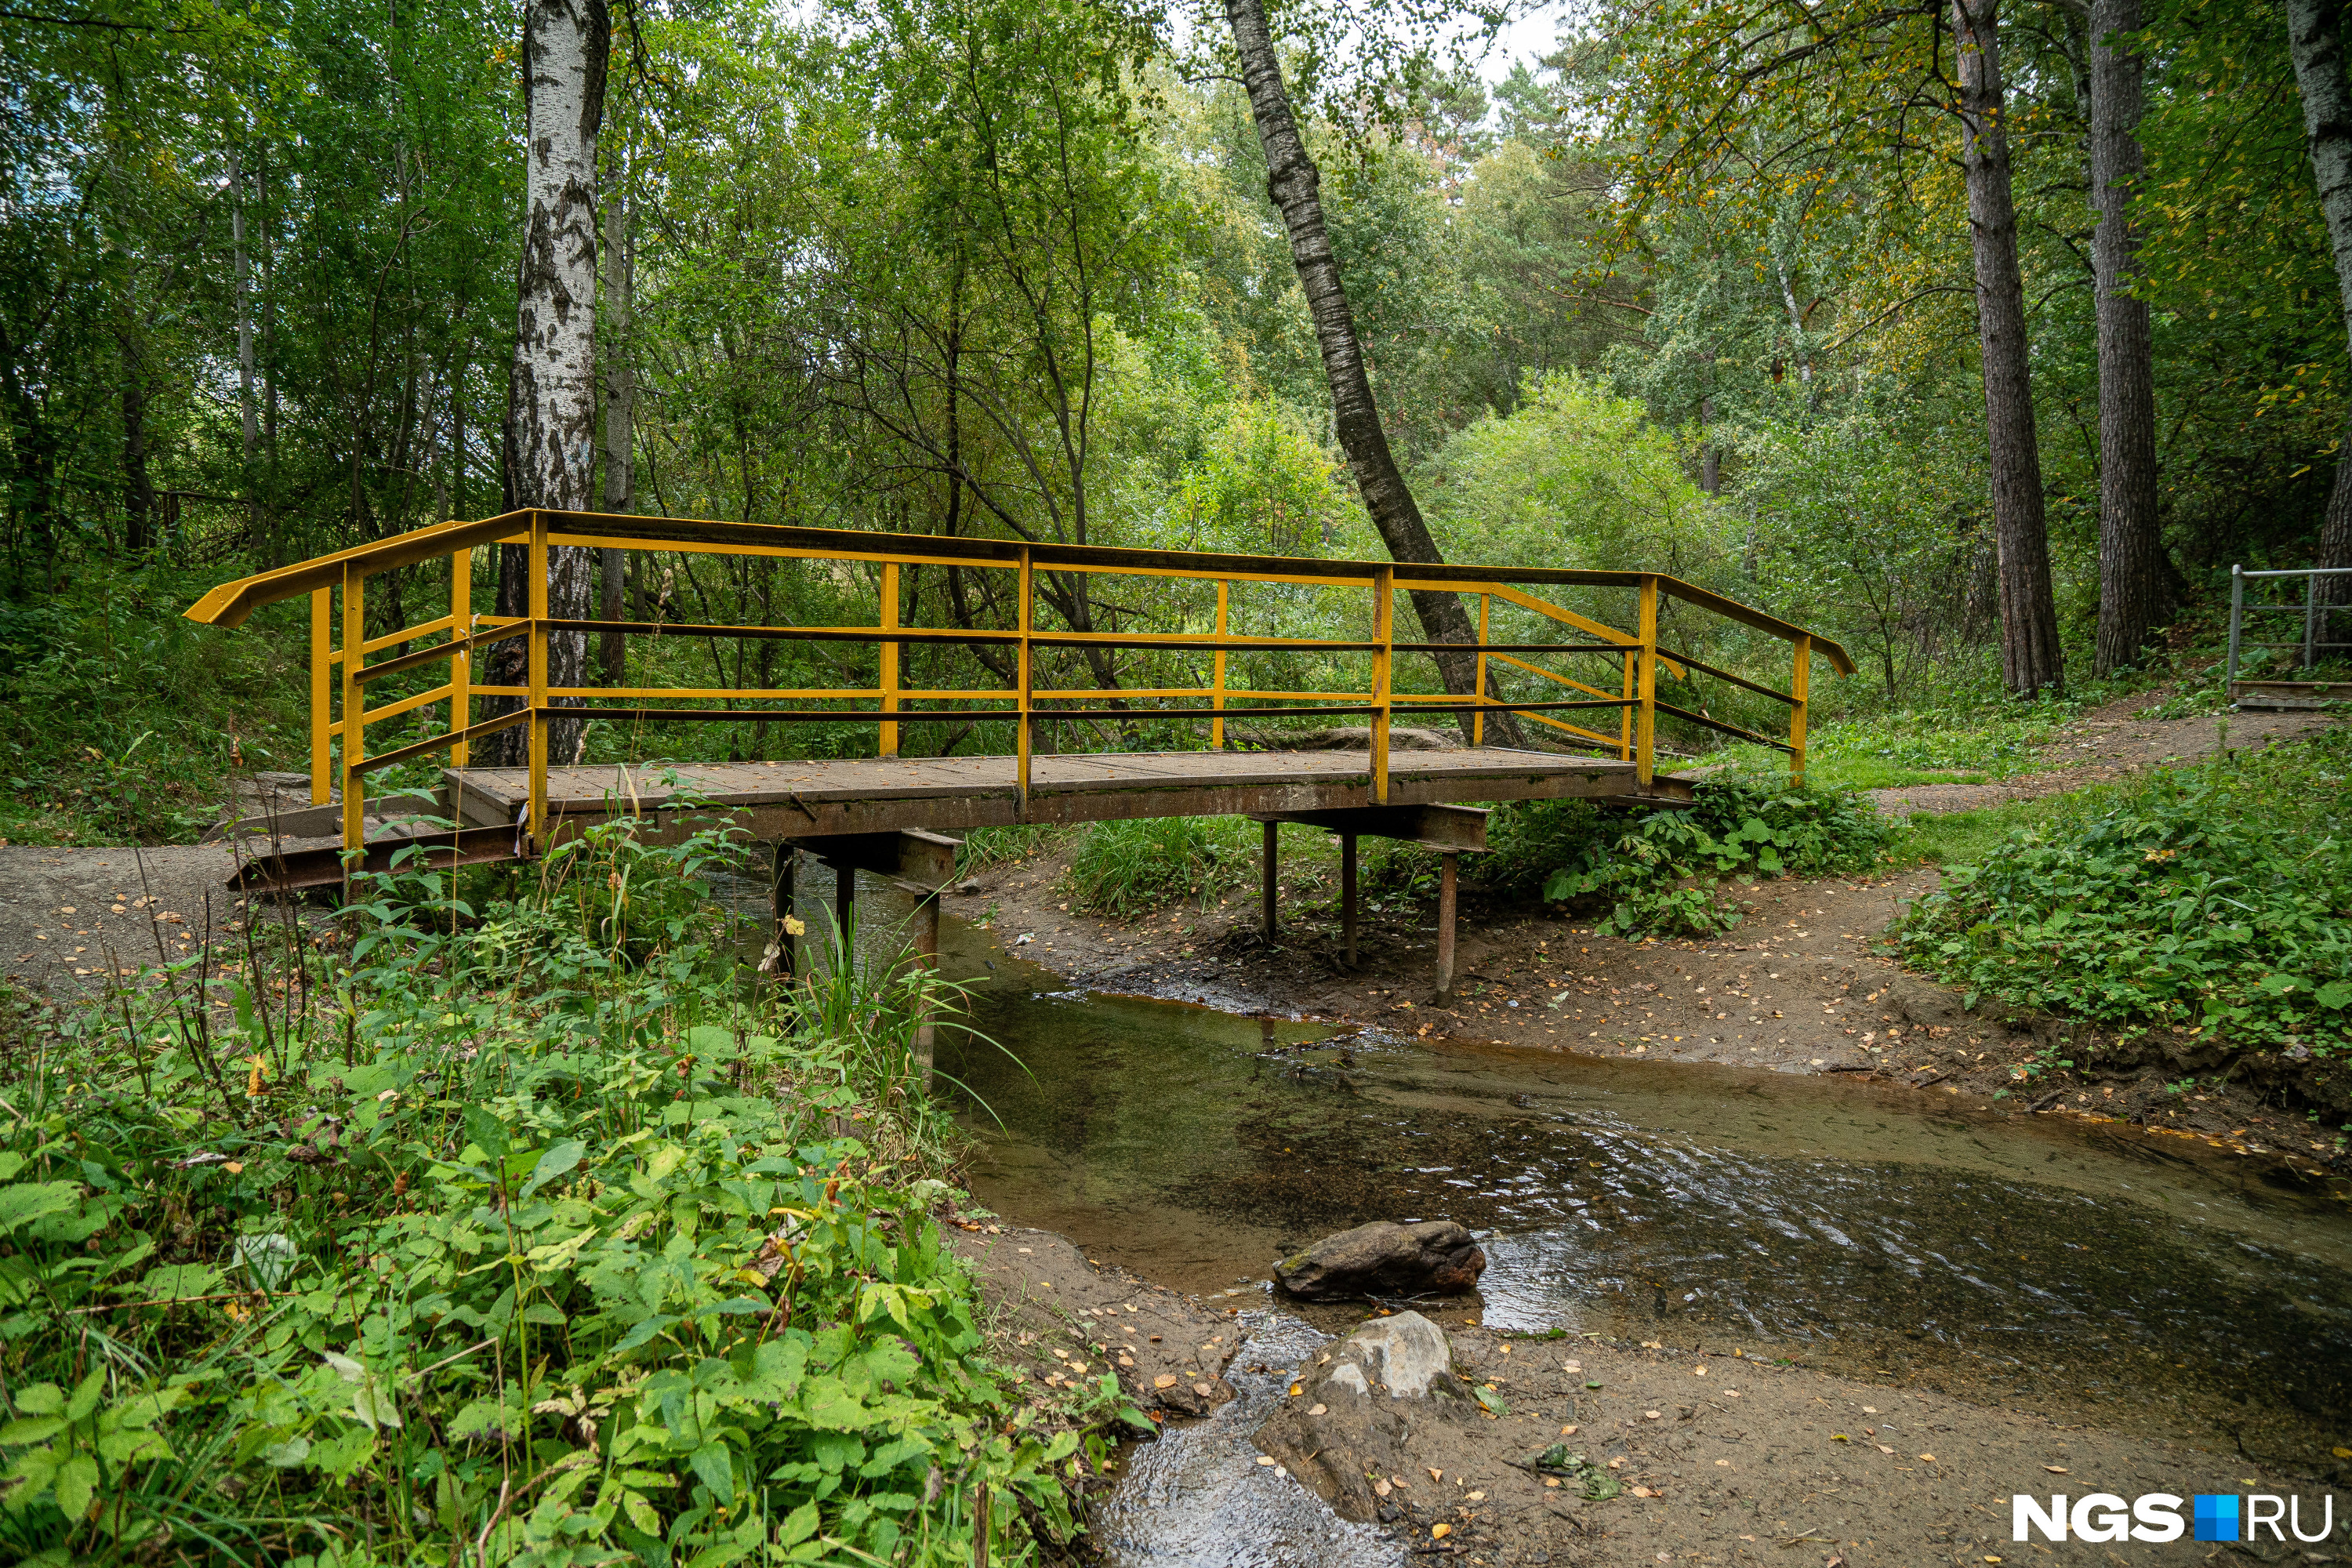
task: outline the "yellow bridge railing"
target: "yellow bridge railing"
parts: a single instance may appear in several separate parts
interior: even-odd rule
[[[1017,791],[1027,803],[1037,725],[1065,720],[1205,721],[1211,750],[1224,746],[1229,719],[1305,715],[1368,717],[1373,799],[1389,802],[1391,725],[1398,714],[1471,714],[1474,743],[1483,743],[1489,714],[1513,712],[1632,763],[1642,786],[1653,780],[1655,725],[1659,713],[1789,753],[1792,778],[1802,781],[1811,658],[1821,654],[1843,676],[1855,668],[1841,646],[1751,607],[1659,573],[1376,563],[1055,544],[534,510],[426,528],[216,586],[185,614],[198,623],[236,626],[262,605],[310,596],[310,781],[314,805],[340,786],[346,847],[362,843],[367,775],[437,751],[465,768],[474,742],[513,726],[530,725],[528,826],[535,837],[545,825],[551,727],[556,721],[874,722],[882,756],[897,755],[906,724],[1013,721]],[[550,552],[567,546],[804,560],[879,569],[876,626],[790,626],[596,620],[552,616],[548,602]],[[652,637],[759,638],[879,645],[877,686],[854,688],[557,687],[550,683],[550,635],[614,633]],[[1215,622],[1207,632],[1095,631],[1039,624],[1038,574],[1128,576],[1214,585]],[[1370,637],[1240,636],[1230,629],[1231,587],[1241,583],[1361,591],[1368,595]],[[1787,691],[1660,646],[1660,608],[1672,598],[1790,644]],[[1207,686],[1067,689],[1036,684],[1038,649],[1180,649],[1210,656]],[[917,626],[902,619],[904,574],[919,567],[1006,573],[1013,577],[1009,628]],[[1230,687],[1228,656],[1263,651],[1369,655],[1370,689],[1340,691]],[[373,637],[366,635],[369,579],[446,556],[449,563],[447,613]],[[1010,688],[909,688],[900,681],[900,648],[923,643],[998,647],[1012,653]],[[1659,671],[1676,681],[1701,672],[1788,708],[1786,738],[1766,735],[1658,699]],[[1397,641],[1393,606],[1398,592],[1477,595],[1476,644]],[[528,612],[520,617],[480,614],[471,606],[473,550],[511,544],[527,550]],[[1476,683],[1471,693],[1396,691],[1392,676],[1401,653],[1475,658]],[[1633,627],[1613,627],[1528,591],[1559,586],[1621,588],[1633,594]],[[445,732],[371,755],[364,742],[368,727],[439,704],[450,714]],[[1488,640],[1496,605],[1517,607],[1588,640],[1506,643]],[[515,637],[528,639],[523,685],[478,680],[476,655]],[[446,680],[372,708],[368,689],[394,676],[446,663]],[[1541,679],[1558,697],[1507,701],[1492,694],[1496,666]],[[1534,662],[1561,656],[1605,661],[1597,685]],[[862,708],[701,708],[643,705],[677,702],[871,703]],[[1561,715],[1613,711],[1613,734]],[[1206,701],[1206,706],[1104,707],[1106,698],[1123,703]],[[509,710],[476,721],[476,704],[488,700]],[[413,649],[370,664],[369,656],[404,645]]]

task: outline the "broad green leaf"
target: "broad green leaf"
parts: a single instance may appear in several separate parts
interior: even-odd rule
[[[96,1459],[88,1454],[77,1454],[59,1467],[54,1482],[58,1505],[68,1520],[79,1521],[87,1514],[95,1493],[99,1477]]]
[[[730,1504],[733,1501],[734,1491],[731,1455],[724,1442],[711,1441],[696,1449],[689,1458],[689,1464],[696,1476],[709,1488],[721,1504]]]

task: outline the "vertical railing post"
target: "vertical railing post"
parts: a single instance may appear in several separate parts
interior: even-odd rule
[[[1020,550],[1017,571],[1016,608],[1019,638],[1016,655],[1017,716],[1016,721],[1016,804],[1025,819],[1031,791],[1033,741],[1032,694],[1034,689],[1032,655],[1034,569],[1029,550],[1025,545]]]
[[[547,817],[547,791],[551,727],[548,710],[548,678],[549,650],[545,621],[549,614],[549,530],[545,512],[533,510],[528,542],[527,613],[530,619],[528,637],[528,778],[527,829],[541,853],[552,847]]]
[[[1643,574],[1641,584],[1639,617],[1638,691],[1634,760],[1638,784],[1646,788],[1654,778],[1655,694],[1659,600],[1659,580],[1655,574]]]
[[[899,644],[887,640],[882,643],[879,661],[880,707],[884,713],[895,713],[899,708]],[[899,563],[887,561],[882,568],[880,594],[880,627],[886,634],[899,629]],[[878,754],[887,758],[898,755],[900,725],[886,720],[879,725]]]
[[[1483,747],[1485,717],[1487,686],[1487,656],[1484,650],[1488,638],[1491,594],[1482,593],[1479,596],[1478,638],[1480,649],[1475,661],[1475,690],[1476,705],[1474,710],[1472,740],[1474,747]]]
[[[1807,738],[1810,666],[1812,640],[1810,635],[1800,635],[1794,640],[1794,666],[1790,690],[1791,705],[1789,736],[1791,755],[1790,776],[1792,784],[1801,786],[1804,784]]]
[[[364,690],[359,680],[365,661],[362,652],[365,640],[364,570],[357,562],[348,562],[342,569],[342,610],[341,785],[343,824],[342,847],[346,855],[364,845],[363,776],[360,770],[364,759]]]
[[[2305,611],[2305,630],[2303,668],[2307,671],[2315,666],[2317,637],[2317,592],[2319,574],[2315,570],[2306,574],[2306,602]]]
[[[1219,645],[1213,655],[1213,707],[1220,716],[1212,719],[1210,744],[1212,750],[1223,750],[1224,742],[1224,721],[1221,715],[1226,705],[1226,650]],[[1221,645],[1228,633],[1229,584],[1221,578],[1216,584],[1215,636]]]
[[[331,750],[334,731],[332,714],[334,658],[331,626],[333,589],[330,586],[315,589],[311,595],[310,633],[310,781],[312,806],[324,805],[330,802],[333,781]]]
[[[1634,722],[1634,705],[1638,699],[1637,666],[1638,655],[1630,647],[1623,656],[1621,691],[1622,701],[1620,710],[1620,761],[1629,763],[1633,759]]]
[[[1374,804],[1388,805],[1390,791],[1389,763],[1393,648],[1393,569],[1383,565],[1374,573],[1374,638],[1380,646],[1373,653],[1372,713],[1370,748]]]
[[[469,764],[469,744],[462,738],[470,722],[470,647],[464,645],[473,631],[470,604],[470,548],[452,552],[450,604],[452,621],[451,641],[458,645],[450,660],[450,731],[460,737],[452,744],[451,766],[462,769]]]
[[[2234,688],[2238,675],[2244,590],[2243,567],[2233,563],[2231,577],[2231,592],[2225,682],[2225,703],[2235,703]]]

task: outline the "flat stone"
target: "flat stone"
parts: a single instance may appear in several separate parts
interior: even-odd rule
[[[1323,1239],[1275,1265],[1276,1286],[1291,1295],[1308,1300],[1329,1300],[1369,1295],[1413,1296],[1431,1294],[1457,1295],[1472,1291],[1486,1261],[1470,1231],[1455,1221],[1433,1220],[1406,1226],[1381,1220]]]

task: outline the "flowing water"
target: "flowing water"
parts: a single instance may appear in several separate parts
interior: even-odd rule
[[[1068,1234],[1093,1257],[1181,1289],[1260,1300],[1274,1259],[1318,1237],[1374,1218],[1454,1218],[1477,1230],[1490,1261],[1471,1311],[1498,1328],[1568,1330],[1796,1359],[1858,1376],[1915,1378],[1979,1401],[2207,1439],[2228,1427],[2324,1447],[2352,1414],[2352,1218],[2329,1193],[2284,1184],[2273,1165],[2173,1137],[1840,1080],[1403,1038],[1164,1001],[1077,992],[950,920],[945,964],[968,984],[976,1039],[946,1032],[940,1067],[961,1085],[980,1149],[971,1174],[978,1196],[1009,1218]],[[1240,1404],[1145,1449],[1102,1519],[1115,1561],[1243,1564],[1259,1560],[1229,1541],[1315,1535],[1315,1551],[1265,1560],[1351,1564],[1395,1549],[1347,1534],[1297,1488],[1253,1471],[1246,1440],[1261,1391],[1243,1376]],[[1249,1360],[1287,1366],[1289,1339],[1347,1327],[1356,1314],[1264,1312]],[[1230,1528],[1245,1501],[1250,1531]]]

